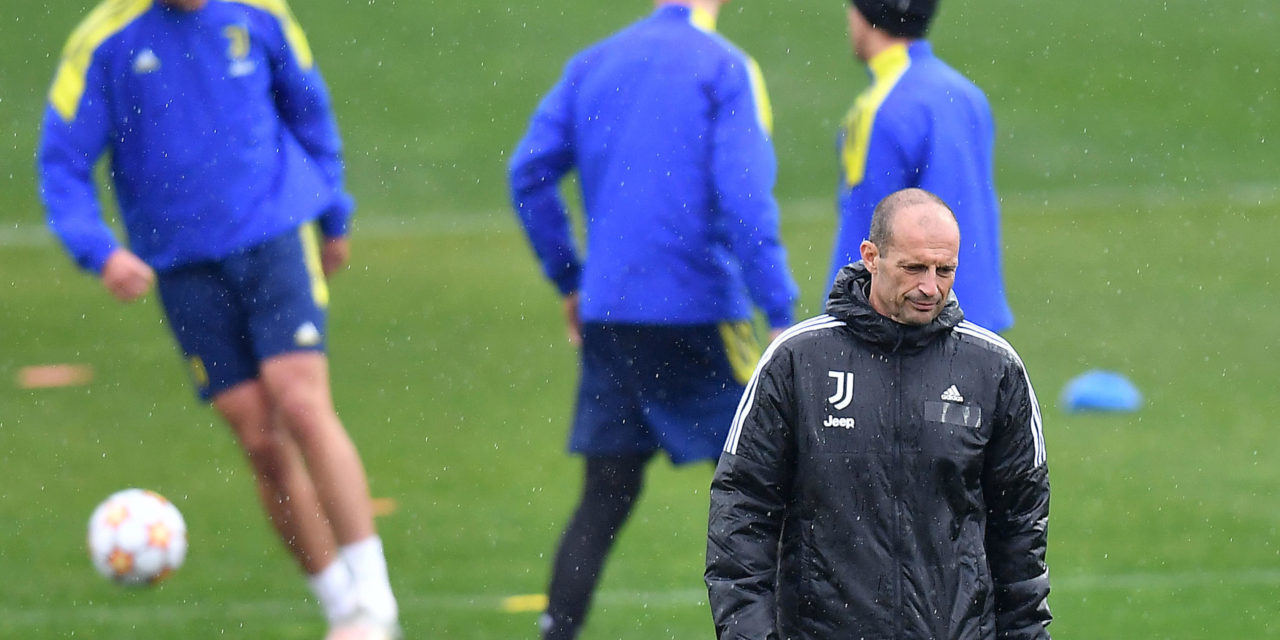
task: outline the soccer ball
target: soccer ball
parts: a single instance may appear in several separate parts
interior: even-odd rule
[[[143,489],[131,488],[114,493],[97,506],[90,518],[88,526],[88,551],[93,564],[99,573],[117,583],[127,585],[151,585],[160,582],[182,565],[186,555],[188,543],[185,523],[179,510],[160,494]]]

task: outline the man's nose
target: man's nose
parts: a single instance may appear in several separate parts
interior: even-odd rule
[[[939,277],[935,269],[929,269],[923,274],[918,283],[918,288],[921,292],[931,296],[936,296],[939,292]]]

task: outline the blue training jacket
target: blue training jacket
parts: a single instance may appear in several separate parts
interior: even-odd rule
[[[93,175],[94,164],[105,151],[111,159],[111,176],[131,250],[158,271],[199,260],[217,259],[269,239],[318,217],[321,231],[328,237],[345,235],[354,205],[343,186],[340,140],[325,87],[304,34],[284,0],[211,0],[200,10],[188,13],[153,0],[105,0],[75,29],[65,47],[47,100],[38,155],[39,187],[51,227],[80,266],[98,272],[118,241],[99,210]]]
[[[536,111],[509,164],[512,202],[544,270],[562,294],[580,292],[580,314],[583,321],[647,324],[697,324],[750,318],[754,302],[775,328],[790,325],[797,293],[778,234],[778,209],[772,193],[777,164],[770,139],[771,111],[756,62],[715,32],[710,16],[676,5],[663,5],[648,16],[576,55]],[[568,211],[559,191],[561,179],[576,168],[585,211],[586,259],[578,249]]]
[[[967,320],[996,332],[1011,327],[1014,318],[1006,299],[1001,266],[1000,214],[994,183],[994,122],[987,99],[978,87],[934,55],[930,43],[918,39],[907,46],[892,47],[869,61],[872,84],[859,96],[839,132],[841,180],[838,190],[839,221],[830,274],[832,282],[842,266],[860,260],[859,245],[868,233],[874,207],[884,197],[903,188],[917,187],[934,193],[951,207],[959,223],[961,246],[954,290]]]

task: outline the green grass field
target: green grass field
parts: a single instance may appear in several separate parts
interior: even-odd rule
[[[1005,263],[1018,325],[1008,333],[1031,372],[1043,407],[1054,494],[1050,538],[1055,638],[1280,638],[1280,452],[1274,434],[1280,332],[1276,242],[1280,235],[1276,124],[1280,119],[1274,40],[1280,13],[1272,0],[1214,3],[1132,2],[1016,3],[1005,0],[944,2],[934,37],[938,52],[986,88],[1001,126],[997,160],[1005,213]],[[333,282],[332,351],[336,400],[369,466],[373,493],[398,505],[380,521],[409,638],[533,639],[536,612],[508,610],[506,598],[542,592],[553,547],[576,497],[581,463],[562,452],[575,376],[575,352],[564,340],[558,305],[506,207],[503,168],[527,115],[572,51],[647,11],[648,3],[564,2],[506,7],[444,2],[312,0],[294,3],[333,90],[348,149],[351,187],[361,204],[352,267]],[[317,638],[324,628],[303,584],[255,506],[251,479],[226,430],[194,399],[154,299],[122,307],[70,264],[44,231],[30,170],[42,97],[62,41],[88,5],[65,1],[12,4],[0,28],[0,498],[0,638]],[[760,60],[775,102],[784,231],[807,314],[817,311],[832,233],[833,127],[866,79],[849,55],[840,3],[737,0],[722,13],[720,28]],[[701,580],[709,467],[675,468],[658,460],[645,495],[610,562],[584,639],[709,638],[713,635]],[[97,577],[84,554],[84,524],[97,501],[125,486],[151,487],[174,499],[188,520],[192,548],[184,569],[156,590],[122,590]],[[1121,371],[1144,391],[1146,405],[1134,414],[1066,414],[1056,400],[1066,380],[1092,367]],[[88,386],[26,391],[15,384],[22,366],[53,363],[91,364],[97,375]]]

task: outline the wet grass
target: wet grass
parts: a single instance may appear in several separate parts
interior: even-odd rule
[[[1009,334],[1033,375],[1044,408],[1054,491],[1051,547],[1057,636],[1198,638],[1230,628],[1230,637],[1276,637],[1280,632],[1266,612],[1280,593],[1280,563],[1272,489],[1280,480],[1280,453],[1271,445],[1276,297],[1257,294],[1273,285],[1271,238],[1280,237],[1274,203],[1210,210],[1197,203],[1152,207],[1072,202],[1009,216],[1007,236],[1017,325]],[[243,464],[209,411],[193,402],[154,303],[116,306],[50,245],[3,248],[3,353],[0,357],[0,459],[7,481],[0,500],[0,573],[24,578],[4,582],[0,634],[33,637],[209,637],[234,632],[260,637],[305,637],[321,629],[299,580],[258,514]],[[409,627],[424,636],[468,638],[531,637],[535,614],[503,612],[503,598],[542,591],[551,550],[576,496],[579,465],[561,452],[574,377],[574,353],[563,341],[557,302],[535,271],[518,232],[509,224],[443,233],[434,225],[364,233],[352,268],[334,282],[333,357],[337,403],[366,458],[375,495],[396,500],[397,509],[380,520]],[[673,469],[658,461],[650,486],[604,577],[593,637],[709,637],[700,573],[708,468]],[[83,526],[94,503],[115,488],[134,485],[156,488],[180,503],[191,527],[192,550],[186,567],[159,590],[125,592],[96,578],[83,555]],[[1146,406],[1134,415],[1067,415],[1057,405],[1057,393],[1070,377],[1095,366],[1125,372],[1145,394]],[[818,204],[794,203],[785,230],[796,265],[823,260],[829,222]],[[98,375],[89,386],[68,389],[20,390],[11,385],[20,366],[53,362],[89,363]],[[1229,241],[1229,251],[1205,249]]]

